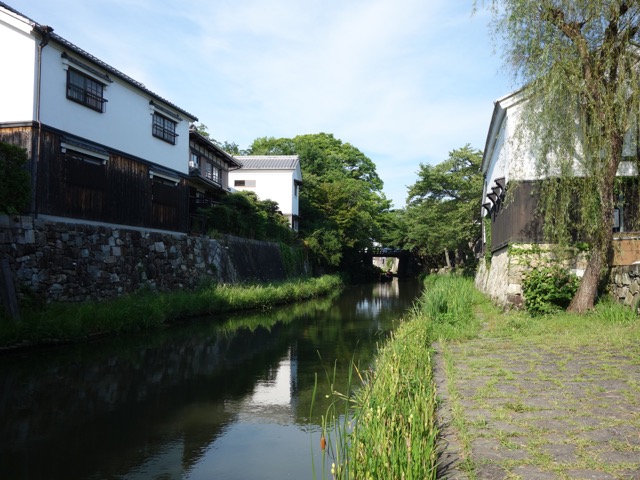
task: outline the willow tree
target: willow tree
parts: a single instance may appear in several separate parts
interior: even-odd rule
[[[517,136],[535,156],[542,183],[540,207],[544,223],[543,228],[550,242],[563,242],[578,238],[589,244],[588,264],[569,310],[583,312],[593,307],[599,282],[609,267],[608,255],[612,250],[615,178],[622,160],[625,137],[637,127],[637,116],[640,107],[639,54],[640,1],[630,0],[486,0],[493,13],[493,29],[501,43],[507,67],[513,72],[516,83],[524,85],[521,123]],[[571,201],[571,215],[566,209]]]

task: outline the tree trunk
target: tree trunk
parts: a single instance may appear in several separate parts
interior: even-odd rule
[[[623,135],[612,135],[609,143],[611,147],[607,161],[605,173],[600,180],[599,186],[601,202],[600,207],[601,229],[592,240],[591,245],[590,258],[578,289],[567,310],[571,312],[584,313],[593,308],[598,291],[598,287],[603,274],[609,267],[609,254],[612,249],[613,239],[614,202],[613,197],[615,179],[619,163],[622,157]]]
[[[604,264],[603,258],[600,252],[593,251],[581,281],[578,289],[567,310],[568,312],[584,313],[593,308],[602,271]]]
[[[448,268],[450,269],[451,268],[451,264],[449,256],[449,253],[447,248],[446,247],[444,251],[446,263]]]

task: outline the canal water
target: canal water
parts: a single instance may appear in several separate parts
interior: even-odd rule
[[[329,405],[330,382],[336,374],[336,389],[344,388],[352,360],[361,370],[370,367],[376,350],[421,291],[417,281],[394,281],[353,287],[331,297],[266,312],[230,316],[223,319],[203,319],[149,334],[0,356],[0,479],[36,479],[59,480],[88,479],[164,480],[187,479],[312,479],[314,464],[317,478],[322,478],[322,464],[330,466],[331,458],[323,458],[319,445],[322,417]],[[317,387],[313,412],[311,408],[317,377]]]

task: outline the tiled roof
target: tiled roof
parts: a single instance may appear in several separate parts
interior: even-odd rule
[[[143,84],[107,64],[101,60],[85,51],[57,34],[51,32],[51,39],[61,45],[67,48],[83,58],[92,62],[113,75],[143,91],[155,99],[160,101],[193,120],[196,121],[197,117],[160,96],[151,91]],[[33,20],[0,0],[0,7],[4,8],[11,12],[20,16],[29,21],[37,31],[41,32],[47,28],[47,26],[39,24]]]
[[[229,154],[222,149],[211,141],[211,140],[200,133],[192,126],[191,126],[189,131],[190,139],[202,144],[206,145],[210,150],[218,153],[218,155],[223,157],[225,161],[231,165],[232,167],[239,168],[242,166],[238,160],[233,156]]]
[[[246,156],[233,156],[241,164],[243,169],[260,170],[294,170],[299,162],[299,155],[250,155]]]

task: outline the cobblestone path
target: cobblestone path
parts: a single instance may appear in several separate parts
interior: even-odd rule
[[[562,351],[547,351],[544,346],[515,344],[492,339],[479,339],[457,344],[444,343],[436,345],[435,377],[440,405],[438,414],[441,432],[439,479],[640,479],[640,345],[624,352],[580,347],[568,348]]]

